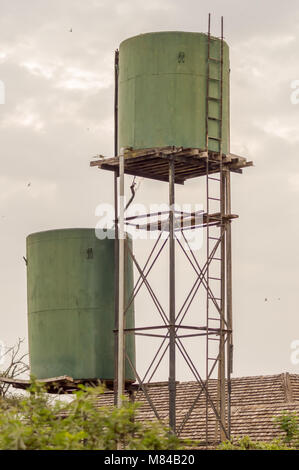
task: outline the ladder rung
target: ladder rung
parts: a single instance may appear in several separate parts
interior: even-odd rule
[[[217,358],[212,358],[208,357],[208,360],[214,360],[215,361],[219,359]]]
[[[222,200],[220,198],[208,197],[208,199],[219,201]]]
[[[222,181],[218,178],[216,178],[208,176],[208,179],[211,179],[217,181]]]
[[[212,299],[215,300],[221,301],[221,298],[218,298],[209,296],[208,298],[212,300]]]
[[[208,320],[220,321],[220,318],[208,317]]]
[[[218,121],[222,121],[222,119],[220,118],[212,117],[208,116],[208,119],[211,120]]]
[[[215,101],[219,101],[220,103],[221,99],[219,98],[208,96],[208,100]]]
[[[220,338],[209,338],[208,336],[208,340],[211,341],[220,341]]]
[[[221,82],[221,79],[215,78],[208,76],[208,80],[211,80]]]
[[[220,62],[221,64],[221,58],[209,57],[208,56],[208,60],[216,62]]]
[[[208,140],[209,139],[215,140],[220,142],[222,139],[220,138],[208,136]]]
[[[221,240],[221,238],[213,237],[210,236],[208,237],[209,239],[218,240],[216,241]]]
[[[209,275],[208,279],[216,280],[221,281],[221,278],[211,277]]]

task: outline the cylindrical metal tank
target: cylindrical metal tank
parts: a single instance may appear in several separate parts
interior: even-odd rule
[[[114,377],[114,284],[114,245],[113,232],[109,230],[107,238],[101,240],[96,237],[94,229],[79,228],[44,231],[27,236],[27,280],[29,349],[31,374],[40,379],[67,375],[77,379],[100,379],[110,382]],[[126,292],[127,298],[131,295],[133,287],[133,268],[130,256],[126,252]],[[134,335],[126,335],[126,350],[131,360],[135,365],[135,346]],[[126,315],[126,328],[134,328],[134,309],[133,302]],[[125,376],[127,382],[135,382],[135,376],[127,362]]]
[[[137,149],[171,146],[206,149],[206,110],[207,80],[208,40],[207,34],[186,32],[154,32],[133,37],[121,42],[119,50],[119,102],[118,107],[119,147],[130,147]],[[220,69],[221,40],[211,37],[210,50],[210,66],[209,97],[209,116],[216,118],[209,121],[208,132],[210,137],[219,138],[221,113],[220,96]],[[229,150],[229,48],[223,41],[222,152],[226,154]],[[219,141],[210,139],[208,149],[219,152]]]

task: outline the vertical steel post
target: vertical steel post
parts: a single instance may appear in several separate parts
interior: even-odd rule
[[[208,27],[207,60],[207,69],[206,92],[206,211],[207,215],[206,236],[206,257],[207,261],[206,280],[206,343],[205,352],[206,356],[205,360],[206,378],[205,384],[206,388],[206,400],[205,407],[206,429],[205,438],[206,436],[206,445],[208,445],[209,437],[209,403],[208,399],[209,387],[209,286],[209,268],[210,246],[209,241],[210,235],[209,224],[210,220],[209,215],[210,210],[209,205],[209,123],[209,95],[210,91],[209,89],[210,67],[210,44],[211,36],[210,32],[211,26],[211,15],[209,12],[208,19]]]
[[[124,279],[125,275],[124,270],[125,265],[124,246],[125,239],[124,226],[124,212],[125,208],[124,199],[124,149],[122,148],[120,152],[119,161],[119,227],[119,286],[118,293],[119,297],[118,314],[118,373],[117,402],[117,406],[121,408],[122,402],[122,398],[124,390],[124,306],[125,298]]]
[[[115,221],[114,230],[115,237],[114,242],[114,326],[115,330],[114,341],[114,399],[114,405],[117,405],[117,395],[118,383],[117,379],[118,373],[118,310],[119,294],[118,290],[119,286],[119,278],[118,274],[119,268],[119,248],[118,225],[118,173],[116,169],[114,172],[114,217]]]
[[[220,382],[220,417],[222,424],[220,427],[220,437],[221,441],[225,440],[227,437],[225,433],[226,425],[226,396],[225,373],[225,333],[222,331],[225,329],[226,309],[225,299],[226,293],[226,233],[226,221],[224,221],[224,216],[226,212],[226,184],[225,171],[223,171],[222,154],[222,125],[223,103],[223,39],[224,41],[223,32],[223,17],[221,17],[221,37],[220,56],[221,60],[220,95],[221,96],[220,103],[220,114],[221,118],[220,127],[220,133],[221,137],[220,146],[221,167],[220,176],[220,188],[221,234],[221,311],[220,334],[220,360],[219,364]]]
[[[118,82],[119,60],[119,52],[117,49],[115,52],[114,73],[114,156],[117,156],[118,152]]]
[[[174,221],[175,188],[175,165],[173,160],[169,160],[169,165],[169,426],[174,434],[176,430],[176,362],[175,339],[176,334],[175,331],[175,244]]]
[[[226,285],[227,319],[227,328],[232,331],[228,333],[227,346],[227,394],[228,398],[227,403],[227,426],[229,439],[231,434],[231,374],[233,370],[233,350],[232,319],[232,260],[231,237],[231,221],[228,221],[226,229],[226,260],[227,258],[226,275],[227,281]],[[230,172],[229,170],[225,172],[226,196],[226,213],[231,215],[231,189]]]
[[[226,397],[225,374],[225,334],[223,330],[225,329],[225,321],[226,312],[225,303],[226,271],[226,248],[225,244],[226,230],[226,224],[223,218],[225,214],[225,176],[223,170],[221,173],[221,220],[221,268],[221,309],[220,332],[219,368],[220,408],[220,418],[223,426],[226,428]],[[220,438],[223,442],[227,437],[222,426],[220,426]]]
[[[115,270],[114,281],[115,289],[114,287],[115,305],[115,318],[114,325],[115,329],[114,344],[114,405],[117,405],[117,382],[118,346],[118,332],[117,334],[118,326],[118,274],[119,264],[118,255],[119,251],[118,240],[118,168],[114,172],[114,215],[115,225],[114,223],[115,231],[114,256],[114,264]],[[114,92],[114,156],[116,157],[118,153],[118,69],[119,53],[117,49],[115,52],[114,75],[114,83],[115,87]]]

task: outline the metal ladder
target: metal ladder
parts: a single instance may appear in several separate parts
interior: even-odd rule
[[[225,423],[225,398],[223,404],[223,396],[225,392],[224,335],[222,331],[225,327],[225,227],[222,219],[225,214],[225,182],[223,172],[222,149],[223,88],[223,17],[221,17],[221,40],[211,37],[211,16],[209,13],[208,26],[207,49],[207,75],[206,98],[206,211],[207,215],[206,246],[207,265],[206,276],[207,291],[206,302],[206,444],[210,442],[211,433],[209,429],[209,412],[211,408],[209,386],[209,380],[218,363],[217,397],[214,401],[217,414],[216,419],[215,431],[213,435],[213,441],[217,440],[217,436],[223,439]],[[218,213],[218,222],[215,226],[210,226],[210,213]],[[215,159],[219,169],[216,173],[210,173]],[[217,329],[217,334],[211,329]],[[214,113],[210,112],[212,107]],[[212,342],[214,347],[212,352]],[[215,348],[215,344],[220,347]]]

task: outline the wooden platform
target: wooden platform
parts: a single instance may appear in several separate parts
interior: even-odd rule
[[[104,385],[106,389],[113,389],[113,381],[101,381],[98,379],[75,379],[71,377],[64,375],[64,376],[42,379],[38,379],[37,382],[43,384],[47,393],[60,394],[67,394],[72,393],[77,390],[79,390],[79,385],[91,386]],[[16,379],[0,376],[0,382],[8,384],[17,389],[21,389],[26,390],[31,386],[31,381],[23,379]],[[126,388],[131,386],[131,382],[126,382]]]
[[[60,394],[61,393],[71,393],[76,390],[78,390],[78,385],[81,384],[90,385],[95,384],[95,381],[88,381],[76,380],[71,377],[67,376],[62,376],[58,377],[43,379],[39,379],[38,382],[44,385],[47,392],[50,393]],[[15,388],[25,390],[29,388],[31,384],[30,380],[19,379],[15,379],[4,377],[0,377],[0,381],[11,385]]]
[[[222,222],[226,222],[233,219],[238,218],[238,215],[232,214],[221,215],[220,213],[207,214],[202,211],[195,213],[186,213],[175,211],[174,222],[174,232],[202,227],[218,225],[219,227]],[[125,225],[135,227],[136,229],[150,231],[164,231],[169,232],[169,211],[166,211],[161,214],[153,213],[155,214],[148,213],[148,214],[129,217],[125,218]],[[137,218],[138,220],[146,219],[146,223],[136,223]],[[162,220],[162,215],[166,215],[168,216]],[[179,216],[175,215],[179,212]]]
[[[184,184],[185,180],[206,175],[207,171],[207,157],[208,161],[209,174],[215,173],[219,172],[220,164],[220,157],[218,153],[210,152],[207,156],[207,152],[200,149],[192,148],[165,147],[161,148],[156,148],[137,150],[127,150],[125,153],[125,173],[131,175],[168,182],[168,178],[169,169],[168,160],[173,159],[175,163],[175,183]],[[222,155],[222,162],[225,167],[233,172],[242,173],[243,168],[253,165],[253,162],[246,161],[246,158],[232,154]],[[112,171],[118,171],[119,161],[119,157],[109,158],[99,155],[96,160],[90,161],[90,166],[95,166],[102,169]]]

